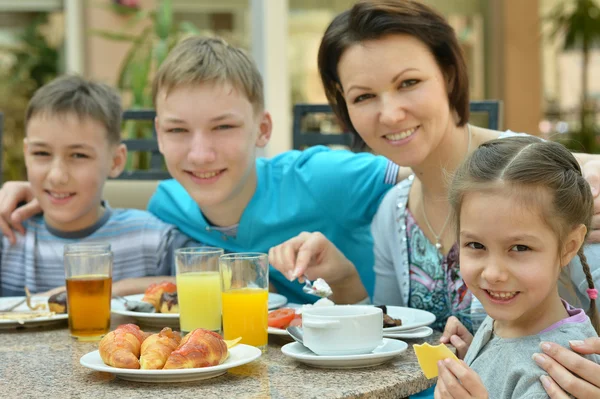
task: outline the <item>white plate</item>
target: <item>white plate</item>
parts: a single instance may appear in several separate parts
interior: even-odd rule
[[[201,368],[184,369],[162,370],[123,369],[107,366],[102,360],[98,350],[88,353],[80,358],[80,362],[82,366],[98,371],[112,373],[124,380],[142,382],[162,383],[177,382],[183,382],[201,380],[212,378],[226,373],[228,369],[246,364],[255,360],[261,356],[261,350],[255,347],[243,344],[239,344],[229,350],[229,357],[225,362],[217,366]]]
[[[434,314],[423,310],[396,306],[387,306],[387,314],[393,318],[402,320],[402,326],[383,328],[384,333],[395,332],[414,329],[418,327],[427,326],[435,322],[436,318]]]
[[[28,328],[39,327],[61,324],[66,324],[65,322],[68,318],[68,314],[57,314],[47,317],[40,317],[33,319],[27,319],[22,321],[22,323],[15,320],[0,319],[0,329]],[[8,307],[22,300],[25,297],[2,297],[0,300],[0,308],[3,309]],[[32,305],[43,303],[47,304],[48,297],[32,297]],[[32,312],[27,306],[25,302],[13,310],[15,312]],[[49,311],[47,309],[40,311]]]
[[[391,338],[410,339],[424,338],[429,336],[433,334],[433,330],[429,327],[420,327],[413,330],[407,330],[395,332],[384,332],[383,336],[387,338]]]
[[[321,356],[317,355],[304,346],[297,342],[290,343],[285,345],[281,348],[283,354],[308,365],[321,368],[333,368],[344,369],[370,367],[382,364],[405,352],[408,346],[405,342],[392,339],[383,338],[382,344],[374,349],[372,353],[359,355],[331,356]]]
[[[155,313],[135,312],[127,310],[123,302],[116,299],[112,299],[111,304],[111,312],[117,314],[134,318],[139,323],[149,326],[160,327],[170,327],[179,329],[179,313]],[[269,309],[274,309],[282,306],[287,303],[287,298],[282,295],[273,293],[269,293],[268,300]],[[142,294],[133,295],[125,296],[127,300],[141,301],[144,295]]]

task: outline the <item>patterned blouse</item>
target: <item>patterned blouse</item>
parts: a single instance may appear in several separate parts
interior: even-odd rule
[[[408,231],[408,253],[410,265],[410,282],[409,307],[428,311],[436,315],[436,321],[431,327],[442,332],[448,318],[454,314],[469,330],[473,332],[470,313],[472,296],[460,274],[459,267],[459,249],[456,242],[446,256],[442,255],[428,239],[416,222],[414,216],[406,207],[406,223]]]

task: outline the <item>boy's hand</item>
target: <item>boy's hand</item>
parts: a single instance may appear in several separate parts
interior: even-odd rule
[[[573,351],[551,342],[541,342],[540,347],[545,354],[535,354],[534,359],[539,366],[547,372],[549,376],[542,376],[541,381],[550,398],[555,399],[569,398],[566,392],[580,399],[600,398],[600,365],[582,357],[578,354],[600,354],[600,338],[595,337],[580,341],[571,341],[570,344]]]
[[[11,244],[15,244],[16,238],[14,231],[15,230],[23,235],[25,232],[22,222],[41,212],[41,209],[38,202],[33,196],[29,182],[20,182],[12,181],[4,184],[0,190],[0,229],[4,235],[8,238]],[[26,202],[26,204],[18,208],[17,207],[20,202]]]
[[[438,372],[439,374],[434,395],[434,399],[444,399],[448,398],[457,399],[487,399],[489,395],[478,374],[465,364],[461,359],[460,363],[452,359],[447,359],[438,362]]]
[[[322,277],[331,287],[333,294],[330,299],[337,303],[354,303],[362,300],[368,296],[364,287],[353,264],[320,232],[309,233],[304,232],[269,250],[269,263],[291,281],[305,275],[312,280]]]
[[[453,345],[457,351],[457,357],[463,360],[473,340],[473,336],[461,322],[455,317],[451,316],[447,321],[443,334],[440,338],[441,343]]]

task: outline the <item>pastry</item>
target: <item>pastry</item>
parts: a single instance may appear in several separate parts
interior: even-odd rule
[[[58,314],[62,314],[67,313],[67,295],[66,291],[62,291],[53,295],[49,297],[48,302],[48,306],[50,311]]]
[[[171,353],[179,346],[181,339],[180,333],[170,330],[172,329],[167,327],[162,329],[160,333],[153,334],[144,340],[141,346],[140,367],[142,369],[162,369]]]
[[[140,369],[139,357],[142,343],[147,336],[137,325],[131,324],[119,325],[115,330],[110,332],[102,338],[99,344],[99,353],[104,363],[112,367],[132,369]]]
[[[176,292],[176,284],[169,282],[164,281],[158,284],[156,283],[151,284],[146,290],[142,301],[150,303],[154,306],[156,312],[160,312],[160,303],[162,295],[164,292],[171,293]]]
[[[214,366],[218,365],[225,361],[228,355],[228,347],[226,343],[219,334],[203,329],[196,329],[185,336],[182,340],[178,348],[170,354],[163,369],[177,369],[194,368]]]
[[[179,313],[178,299],[177,292],[170,293],[164,292],[161,297],[160,304],[160,313]]]

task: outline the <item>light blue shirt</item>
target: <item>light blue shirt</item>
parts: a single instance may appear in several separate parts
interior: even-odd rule
[[[304,231],[312,232],[319,231],[335,244],[356,266],[369,295],[373,293],[374,283],[372,240],[369,227],[372,219],[384,194],[395,182],[398,167],[383,157],[365,153],[355,154],[348,151],[334,150],[321,146],[316,146],[303,151],[289,151],[270,159],[261,158],[256,161],[257,179],[257,189],[241,217],[235,237],[228,236],[214,229],[206,220],[197,204],[176,180],[168,180],[160,183],[149,204],[149,210],[164,221],[175,225],[184,233],[197,240],[212,246],[220,247],[229,252],[268,252],[271,247],[278,245]],[[318,298],[303,293],[298,282],[291,282],[272,267],[269,278],[279,293],[285,295],[290,301],[301,303],[313,302]]]

